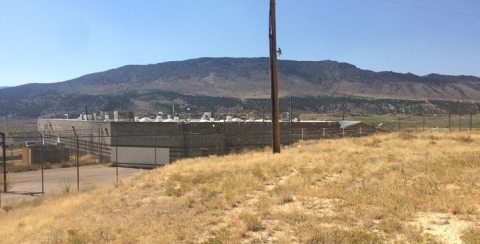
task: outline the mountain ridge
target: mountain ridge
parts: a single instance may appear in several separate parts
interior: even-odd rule
[[[231,58],[227,57],[215,58],[201,58],[144,65],[128,65],[100,72],[92,73],[62,82],[50,83],[36,83],[0,89],[0,114],[10,114],[19,109],[35,108],[40,111],[34,115],[52,114],[77,111],[74,102],[87,103],[100,109],[138,109],[143,106],[154,110],[170,104],[185,105],[185,101],[175,101],[174,93],[178,97],[224,98],[239,99],[265,99],[269,97],[270,85],[268,58]],[[312,61],[279,60],[280,78],[280,96],[311,97],[350,97],[370,99],[413,100],[429,100],[450,101],[457,100],[480,102],[480,78],[473,76],[460,76],[433,74],[421,76],[410,73],[400,73],[389,71],[378,72],[362,69],[348,63],[329,60]],[[79,101],[81,97],[102,101],[97,104]],[[147,96],[151,98],[151,103],[161,102],[154,106],[139,98]]]
[[[261,89],[264,94],[269,92],[268,58],[199,58],[182,61],[176,61],[147,65],[129,65],[103,72],[91,74],[67,81],[66,84],[76,84],[85,82],[92,85],[119,83],[124,84],[130,82],[143,84],[136,89],[151,89],[149,82],[163,90],[193,95],[217,95],[241,98],[259,97],[259,95],[241,86],[235,86],[234,82],[257,86],[254,90]],[[349,89],[348,86],[353,84],[374,85],[395,85],[400,88],[399,82],[408,82],[407,86],[414,84],[429,84],[422,89],[430,89],[429,92],[412,96],[412,87],[408,87],[402,91],[391,90],[386,94],[393,98],[422,99],[445,99],[445,94],[450,99],[454,98],[476,99],[480,93],[480,78],[472,76],[459,76],[432,74],[420,76],[409,73],[398,73],[390,71],[375,72],[370,70],[363,70],[351,64],[329,60],[321,61],[302,61],[280,60],[279,64],[280,76],[280,88],[284,95],[294,94],[303,95],[350,95],[370,97],[386,93],[375,90],[369,92],[359,88]],[[199,89],[188,92],[187,85],[200,88],[210,87],[216,89],[215,92],[220,94],[213,94],[207,90]],[[171,84],[178,81],[186,81],[186,86],[180,87]],[[300,81],[305,88],[314,88],[301,90],[296,89]],[[222,81],[230,81],[232,86],[222,86]],[[474,87],[474,94],[470,94],[464,90]],[[461,88],[457,87],[456,83],[466,87]],[[253,85],[252,81],[257,81]]]

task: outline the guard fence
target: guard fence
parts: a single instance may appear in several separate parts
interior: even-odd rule
[[[77,135],[60,135],[33,133],[24,133],[13,135],[5,135],[5,161],[2,160],[0,183],[3,192],[31,195],[41,194],[51,191],[50,187],[63,191],[78,190],[94,184],[88,181],[110,181],[114,183],[122,179],[122,172],[127,168],[153,168],[165,165],[184,158],[208,156],[219,156],[243,151],[264,149],[271,145],[271,133],[266,132],[252,136],[246,133],[240,133],[236,135],[187,133],[180,135],[129,135],[101,136],[84,132]],[[357,129],[351,130],[325,128],[318,130],[297,129],[281,135],[282,144],[287,145],[303,140],[360,136],[378,132],[378,130]]]
[[[196,157],[220,156],[248,150],[264,150],[271,145],[272,133],[266,130],[255,134],[240,131],[232,133],[214,133],[210,134],[190,133],[153,135],[149,134],[127,135],[105,135],[99,134],[94,131],[81,131],[77,133],[11,133],[5,135],[5,142],[1,145],[3,150],[0,181],[1,191],[23,196],[27,195],[40,196],[46,193],[58,191],[68,192],[87,188],[100,183],[116,183],[126,177],[133,175],[133,168],[156,168],[176,161],[180,159]],[[461,118],[444,115],[440,116],[419,116],[403,117],[396,120],[387,121],[383,124],[376,124],[373,118],[362,119],[373,126],[347,129],[337,128],[320,128],[316,129],[286,126],[282,131],[281,138],[282,145],[289,145],[302,140],[311,140],[348,137],[356,137],[395,130],[406,130],[427,131],[433,129],[448,131],[458,130],[463,131],[472,131],[480,127],[480,120],[472,116]],[[5,205],[5,194],[3,197]]]

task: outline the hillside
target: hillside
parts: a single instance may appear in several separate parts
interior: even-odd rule
[[[188,159],[141,175],[118,185],[75,194],[66,194],[0,212],[0,239],[2,243],[107,243],[324,243],[434,243],[438,241],[449,243],[480,243],[480,185],[477,178],[480,173],[480,134],[433,134],[391,134],[360,138],[303,142],[274,156],[267,150],[215,158]]]
[[[232,111],[236,108],[244,106],[243,101],[248,98],[268,98],[270,89],[268,66],[268,58],[201,58],[196,59],[147,65],[130,65],[102,72],[87,75],[64,82],[45,84],[31,84],[0,89],[0,115],[11,114],[26,116],[51,115],[62,115],[66,113],[78,113],[84,110],[84,106],[88,106],[95,110],[109,110],[116,109],[152,112],[169,109],[173,104],[181,108],[191,107],[213,111],[220,100],[224,111]],[[350,64],[331,61],[297,61],[281,60],[279,64],[280,74],[280,88],[282,96],[293,95],[299,98],[319,99],[323,97],[352,97],[364,101],[363,99],[416,100],[449,100],[480,101],[480,78],[469,76],[449,76],[434,74],[423,76],[390,72],[376,72],[360,69]],[[196,106],[197,99],[203,101],[202,106]],[[315,105],[311,104],[309,111],[315,110]],[[366,109],[362,112],[370,112]]]

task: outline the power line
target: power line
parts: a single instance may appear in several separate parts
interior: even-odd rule
[[[407,7],[417,9],[427,10],[428,11],[442,13],[446,14],[459,16],[464,17],[480,19],[480,15],[476,15],[467,13],[454,11],[436,8],[409,3],[401,1],[393,0],[380,0],[384,2],[393,4]]]

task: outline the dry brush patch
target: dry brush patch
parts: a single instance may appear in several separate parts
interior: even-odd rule
[[[324,243],[433,242],[457,242],[476,243],[480,218],[480,184],[477,179],[480,172],[480,134],[408,134],[402,133],[359,138],[303,142],[283,151],[281,155],[271,155],[269,150],[252,152],[211,159],[189,159],[141,175],[118,185],[77,194],[69,194],[47,199],[38,204],[0,212],[0,235],[5,243],[31,242],[78,243],[112,242],[117,243],[159,242],[238,243],[246,242],[305,243]]]

